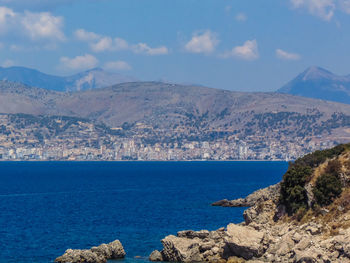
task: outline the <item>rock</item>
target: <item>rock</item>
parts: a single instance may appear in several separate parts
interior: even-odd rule
[[[277,249],[277,254],[283,256],[284,256],[290,252],[294,246],[294,241],[288,236],[290,235],[285,235],[279,243],[280,245],[278,251]]]
[[[250,259],[254,257],[260,257],[263,253],[263,240],[264,234],[253,229],[249,227],[236,225],[234,224],[229,224],[227,227],[227,231],[228,237],[225,238],[225,242],[228,250],[232,253],[233,256],[237,256],[246,259]]]
[[[299,243],[302,238],[302,235],[300,233],[296,232],[295,232],[292,238],[294,242]]]
[[[173,262],[198,262],[203,261],[203,257],[199,249],[200,245],[200,239],[196,238],[192,239],[170,235],[162,240],[163,248],[162,252],[163,260]]]
[[[317,261],[317,255],[316,255],[311,251],[303,251],[297,250],[295,253],[295,258],[294,256],[295,261],[293,262],[300,263],[316,263]]]
[[[212,206],[216,206],[227,207],[234,207],[233,203],[231,203],[231,201],[227,199],[222,199],[224,200],[220,200],[216,202],[212,203]],[[244,200],[242,199],[241,199],[242,201]]]
[[[160,251],[156,250],[154,251],[150,254],[149,259],[151,261],[157,262],[158,261],[163,261],[163,257]]]
[[[302,251],[310,247],[312,243],[311,242],[310,238],[308,237],[306,237],[302,239],[295,247],[295,249],[298,249]]]
[[[307,226],[306,228],[306,231],[310,232],[312,235],[316,235],[321,233],[321,231],[319,227],[313,226],[309,225],[311,226]]]
[[[251,207],[244,211],[243,216],[246,224],[248,225],[253,222],[257,225],[265,225],[268,223],[273,222],[273,216],[276,209],[276,206],[273,201],[269,200],[270,201],[260,202],[260,201],[255,205]],[[265,227],[267,226],[262,226]]]
[[[250,207],[254,205],[259,201],[264,201],[271,200],[275,202],[278,198],[280,190],[280,183],[273,185],[263,189],[258,190],[249,195],[245,198],[241,198],[233,200],[228,200],[226,199],[218,201],[213,203],[212,206],[234,207]]]
[[[243,258],[239,258],[234,256],[229,258],[228,257],[227,263],[244,263],[246,262]]]
[[[103,263],[107,262],[107,260],[104,256],[96,254],[90,250],[75,250],[70,249],[66,250],[65,254],[60,257],[56,258],[55,262],[64,263]]]
[[[208,230],[195,231],[189,230],[184,230],[186,231],[181,231],[177,233],[177,236],[180,237],[190,238],[191,239],[196,238],[203,239],[208,237],[210,233]]]
[[[97,247],[93,247],[89,250],[69,249],[65,251],[65,254],[57,258],[56,258],[55,262],[64,263],[105,263],[109,259],[119,259],[124,258],[126,254],[122,245],[120,241],[116,240],[108,244],[102,244]]]

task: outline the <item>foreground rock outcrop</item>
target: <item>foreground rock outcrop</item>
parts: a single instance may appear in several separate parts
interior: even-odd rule
[[[249,207],[243,214],[244,222],[237,224],[230,224],[226,227],[213,231],[202,230],[197,232],[192,230],[178,232],[176,236],[167,236],[162,241],[163,247],[162,251],[154,251],[149,258],[153,261],[189,262],[213,262],[217,263],[260,262],[327,263],[350,263],[350,144],[338,146],[332,149],[316,152],[299,159],[295,163],[291,164],[281,183],[255,192],[247,197],[233,201],[223,200],[212,204],[223,206],[245,206]]]
[[[93,247],[90,249],[83,250],[75,249],[70,249],[66,250],[65,254],[57,258],[56,258],[55,262],[62,263],[104,263],[108,261],[106,260],[113,259],[119,259],[124,258],[126,254],[122,245],[120,241],[116,240],[108,244],[102,244],[97,247]]]
[[[163,247],[163,251],[155,251],[150,255],[150,261],[190,262],[215,262],[219,263],[254,262],[323,262],[350,263],[350,229],[345,226],[350,226],[350,213],[348,212],[339,217],[339,219],[345,227],[340,227],[336,232],[332,232],[335,225],[322,223],[322,218],[312,218],[305,223],[291,220],[287,222],[274,222],[273,218],[276,206],[272,201],[266,201],[250,208],[246,212],[248,220],[240,224],[229,224],[226,228],[222,228],[215,231],[181,231],[175,236],[169,235],[162,240]]]

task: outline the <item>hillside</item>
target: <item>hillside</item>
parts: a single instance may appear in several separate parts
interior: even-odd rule
[[[178,85],[153,82],[138,82],[121,84],[106,88],[70,93],[64,93],[35,88],[5,81],[0,83],[0,113],[22,113],[38,115],[56,115],[78,117],[92,120],[103,123],[112,128],[123,131],[128,138],[149,145],[161,144],[166,145],[164,151],[168,152],[175,145],[180,148],[184,145],[190,149],[198,147],[199,151],[193,151],[193,157],[200,158],[239,159],[293,159],[313,150],[320,149],[350,140],[350,105],[312,99],[277,93],[248,93],[227,91],[202,87]],[[203,146],[202,142],[208,142],[209,146]],[[224,152],[215,148],[227,149]]]
[[[288,83],[276,92],[285,93],[294,95],[333,101],[350,104],[350,75],[344,76],[340,76],[336,75],[331,72],[326,70],[319,67],[310,67],[302,73]]]
[[[119,83],[135,81],[135,79],[130,77],[115,73],[110,73],[98,68],[97,68],[66,77],[56,76],[43,73],[33,69],[22,67],[14,67],[4,68],[0,67],[0,80],[5,80],[24,84],[29,86],[41,88],[49,90],[60,91],[77,91],[84,90],[107,87]]]
[[[350,262],[350,144],[308,154],[291,164],[281,183],[271,187],[257,191],[246,198],[231,201],[232,206],[239,206],[247,201],[254,201],[243,214],[244,222],[237,224],[230,224],[215,231],[202,230],[198,231],[179,231],[176,236],[170,235],[162,239],[163,249],[159,251],[153,251],[149,260],[156,261],[237,263],[250,262],[290,262],[301,263]]]

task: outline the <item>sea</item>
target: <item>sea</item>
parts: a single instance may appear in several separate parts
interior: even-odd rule
[[[161,239],[182,230],[215,230],[228,224],[242,222],[244,208],[234,208],[212,207],[211,203],[225,198],[232,199],[243,197],[258,189],[274,184],[280,181],[288,166],[287,162],[201,162],[0,162],[0,263],[10,263],[35,262],[39,263],[52,262],[68,248],[87,248],[120,239],[127,253],[126,259],[120,261],[128,263],[146,262],[149,254],[154,250],[162,248]]]

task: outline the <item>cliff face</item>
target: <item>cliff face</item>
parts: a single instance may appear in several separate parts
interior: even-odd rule
[[[152,252],[150,259],[156,261],[196,262],[201,261],[229,263],[242,262],[350,262],[350,156],[349,145],[342,145],[333,149],[317,152],[306,156],[291,164],[281,183],[275,186],[258,191],[244,199],[222,202],[221,205],[230,204],[229,206],[252,206],[244,212],[244,222],[238,225],[230,224],[225,228],[214,231],[183,231],[174,236],[168,236],[162,240],[164,250]]]

